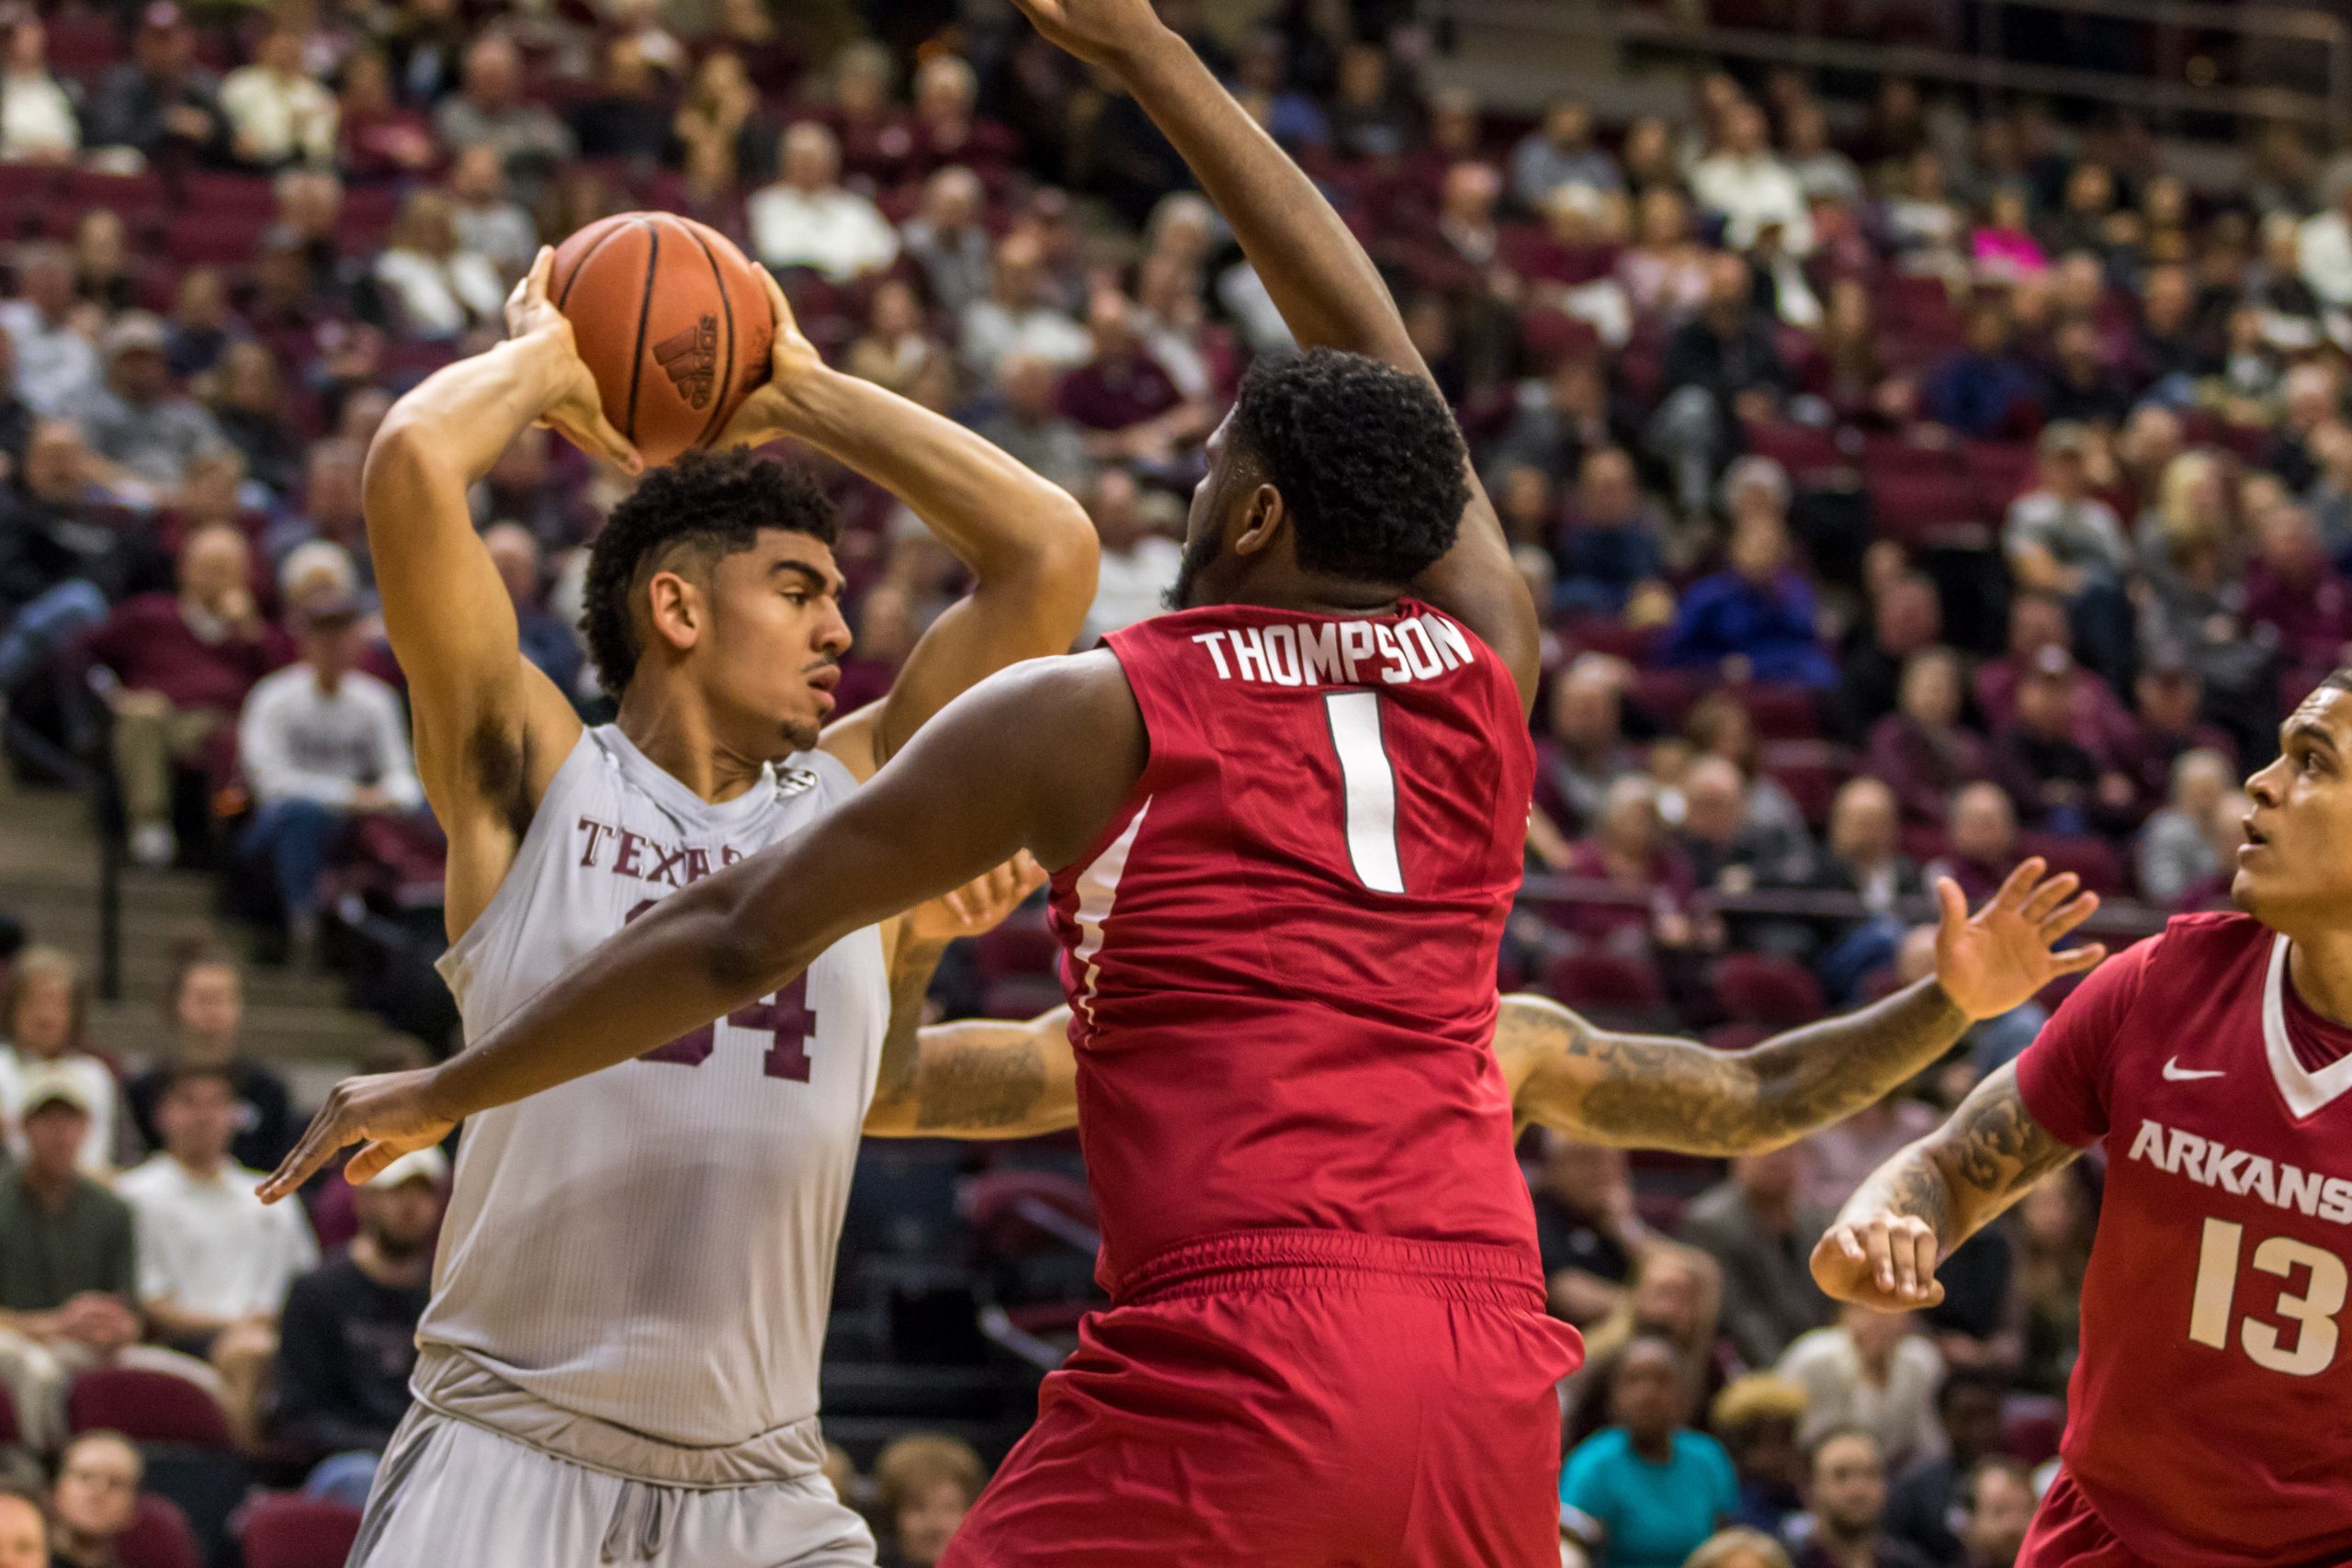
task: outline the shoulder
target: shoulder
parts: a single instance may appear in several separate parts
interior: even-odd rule
[[[117,1195],[134,1203],[169,1195],[178,1186],[168,1156],[159,1154],[124,1172],[117,1179],[115,1190]]]
[[[1569,1453],[1566,1467],[1571,1473],[1583,1474],[1611,1465],[1621,1459],[1626,1450],[1627,1439],[1623,1428],[1611,1427],[1595,1433],[1576,1446]]]
[[[1682,1430],[1674,1435],[1675,1456],[1680,1461],[1727,1476],[1734,1474],[1734,1467],[1727,1451],[1720,1441],[1713,1436],[1695,1430]]]

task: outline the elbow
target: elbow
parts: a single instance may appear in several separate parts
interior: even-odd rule
[[[1057,486],[1046,485],[1035,524],[1028,535],[1024,568],[1039,602],[1073,607],[1074,617],[1081,620],[1097,591],[1100,563],[1100,541],[1091,519],[1077,499]]]
[[[366,455],[362,477],[362,504],[369,513],[389,515],[428,484],[438,459],[434,451],[443,439],[428,417],[421,416],[403,400],[387,414]]]

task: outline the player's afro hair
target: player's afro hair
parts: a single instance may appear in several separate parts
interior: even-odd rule
[[[673,464],[646,472],[636,490],[615,509],[590,547],[582,626],[601,686],[616,701],[633,676],[640,652],[633,617],[634,601],[653,571],[661,569],[681,545],[705,552],[704,570],[725,556],[751,548],[763,528],[811,535],[831,547],[839,537],[839,518],[830,500],[804,468],[758,457],[745,450],[720,455],[690,450]]]
[[[1469,494],[1464,442],[1444,400],[1428,380],[1361,355],[1318,349],[1259,359],[1241,383],[1227,438],[1280,491],[1295,526],[1297,562],[1307,570],[1381,584],[1407,584],[1452,548]]]

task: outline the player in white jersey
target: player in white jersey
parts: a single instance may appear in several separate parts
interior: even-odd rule
[[[795,832],[871,774],[943,704],[995,669],[1069,648],[1093,594],[1096,550],[1091,525],[1071,497],[952,422],[821,364],[771,282],[778,329],[771,382],[746,403],[720,445],[804,442],[897,495],[971,569],[976,586],[925,632],[888,698],[827,726],[849,629],[841,614],[833,509],[806,474],[741,453],[695,455],[645,476],[592,546],[585,626],[600,678],[620,703],[616,723],[591,729],[520,651],[511,603],[469,516],[467,491],[535,421],[634,471],[639,459],[599,412],[598,392],[546,289],[546,252],[508,305],[510,341],[435,374],[394,406],[368,458],[365,512],[387,630],[411,687],[421,777],[447,836],[447,980],[476,1038],[663,895]],[[417,1404],[387,1451],[353,1562],[365,1568],[575,1568],[621,1562],[728,1568],[872,1563],[872,1538],[819,1473],[818,1371],[838,1233],[890,1010],[896,923],[847,936],[792,986],[646,1056],[470,1122],[462,1142],[413,1382]],[[925,975],[936,948],[903,959]]]

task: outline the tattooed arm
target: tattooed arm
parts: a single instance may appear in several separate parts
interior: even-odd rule
[[[2082,1152],[2055,1137],[2032,1118],[2018,1089],[2014,1063],[1986,1078],[1939,1130],[1902,1151],[1863,1182],[1813,1252],[1812,1270],[1817,1284],[1831,1297],[1896,1312],[1932,1305],[1944,1296],[1934,1276],[1939,1261],[2051,1173],[2072,1162]]]
[[[1071,1128],[1077,1122],[1075,1058],[1068,1035],[1069,1010],[1060,1007],[1030,1021],[971,1020],[907,1030],[899,1040],[902,1010],[894,1007],[891,1041],[885,1045],[883,1079],[865,1123],[867,1135],[1012,1140]]]
[[[2070,873],[2041,882],[2043,863],[2034,858],[2018,866],[1985,907],[1971,918],[1954,884],[1940,882],[1937,974],[1861,1010],[1788,1031],[1743,1054],[1720,1053],[1685,1040],[1619,1034],[1599,1030],[1567,1010],[1536,997],[1507,998],[1497,1032],[1497,1050],[1513,1090],[1515,1114],[1589,1142],[1723,1156],[1775,1148],[1876,1101],[1951,1048],[1974,1021],[2009,1011],[2058,975],[2088,968],[2104,955],[2098,945],[2053,952],[2052,945],[2090,916],[2098,903]]]

